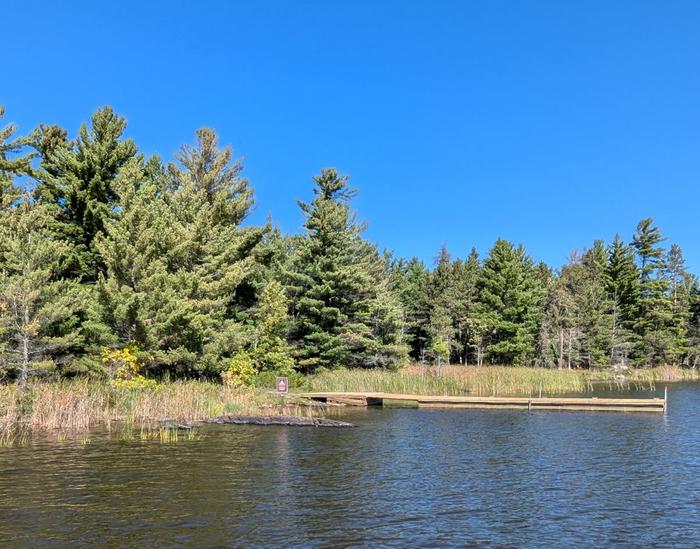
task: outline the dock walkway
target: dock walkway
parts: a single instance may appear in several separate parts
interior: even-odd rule
[[[306,393],[293,393],[293,396],[301,397],[317,401],[356,406],[386,406],[399,405],[423,408],[459,408],[492,409],[549,410],[631,412],[665,412],[667,397],[642,399],[624,398],[599,398],[595,397],[579,398],[531,397],[486,397],[464,396],[439,396],[370,392],[308,392]]]

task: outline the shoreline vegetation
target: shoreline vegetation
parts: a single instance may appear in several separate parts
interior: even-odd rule
[[[700,381],[700,371],[668,366],[644,370],[612,371],[565,370],[496,366],[445,366],[439,369],[415,364],[396,371],[369,369],[337,369],[299,378],[288,397],[280,398],[268,387],[234,387],[206,381],[178,381],[139,386],[122,386],[104,381],[81,379],[34,383],[22,388],[16,385],[0,385],[0,446],[30,441],[32,437],[62,438],[68,435],[86,435],[97,429],[102,429],[126,439],[158,440],[171,443],[183,436],[190,438],[197,433],[179,433],[176,424],[202,421],[226,415],[274,416],[279,415],[319,417],[332,411],[328,407],[310,404],[294,397],[294,391],[344,391],[387,392],[438,395],[515,396],[541,393],[547,396],[589,392],[596,388],[615,390],[654,390],[658,383]]]
[[[499,238],[485,254],[462,248],[455,257],[444,245],[431,266],[418,258],[401,258],[364,237],[365,225],[352,206],[357,192],[346,175],[331,167],[319,170],[306,197],[296,200],[304,223],[297,234],[283,234],[271,219],[263,225],[248,222],[255,203],[254,188],[230,147],[222,146],[214,129],[203,128],[170,159],[144,153],[126,136],[127,120],[109,107],[98,109],[73,137],[61,126],[42,124],[20,137],[12,124],[0,126],[0,436],[4,441],[46,432],[87,432],[97,427],[170,440],[166,422],[197,421],[227,414],[317,414],[331,408],[302,406],[292,398],[281,399],[270,392],[275,376],[287,376],[297,390],[394,392],[445,395],[509,395],[583,393],[599,382],[616,389],[653,387],[657,381],[696,379],[700,356],[700,279],[688,270],[680,247],[666,240],[652,218],[642,219],[630,239],[596,240],[587,249],[573,250],[566,265],[554,266],[535,261],[522,245]]]
[[[636,369],[623,371],[601,370],[552,369],[504,366],[466,366],[452,365],[439,368],[414,365],[395,371],[368,369],[344,369],[324,371],[307,379],[307,386],[310,391],[357,392],[378,392],[446,396],[472,395],[477,396],[525,396],[538,394],[541,389],[543,395],[554,396],[570,393],[586,393],[598,388],[624,390],[653,390],[656,383],[700,380],[700,371],[667,366],[643,370]]]

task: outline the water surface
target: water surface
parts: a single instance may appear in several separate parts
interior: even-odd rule
[[[349,430],[307,428],[210,426],[201,430],[199,439],[167,444],[150,441],[126,441],[95,434],[88,445],[79,439],[38,442],[21,448],[0,448],[0,546],[17,547],[209,547],[274,546],[334,547],[559,546],[700,545],[700,432],[698,428],[700,385],[678,385],[670,389],[669,415],[601,413],[388,409],[347,410],[342,417],[360,425]]]

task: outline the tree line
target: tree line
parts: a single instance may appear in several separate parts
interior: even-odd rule
[[[610,245],[597,241],[558,270],[533,262],[523,247],[498,239],[483,261],[474,249],[466,259],[453,259],[443,246],[432,269],[417,259],[399,259],[366,240],[351,203],[356,192],[336,169],[323,169],[313,180],[313,200],[297,202],[304,217],[303,234],[283,235],[271,222],[255,227],[244,223],[254,203],[253,191],[230,147],[220,147],[215,131],[204,128],[169,161],[140,152],[133,141],[125,137],[126,120],[107,107],[97,111],[73,138],[59,125],[43,125],[19,138],[12,123],[0,129],[0,378],[25,384],[29,378],[111,374],[111,360],[128,350],[150,377],[213,377],[232,370],[275,375],[338,367],[397,368],[411,359],[427,363],[506,364],[564,368],[624,366],[647,367],[662,364],[697,366],[700,337],[700,293],[697,278],[687,272],[679,246],[663,247],[663,237],[651,219],[641,221],[629,244],[618,236]]]

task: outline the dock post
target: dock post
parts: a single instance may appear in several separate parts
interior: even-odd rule
[[[528,412],[531,412],[531,403],[532,403],[531,399],[528,399]]]
[[[668,391],[668,387],[666,386],[664,386],[664,398],[663,411],[665,415],[667,412],[667,407]]]

